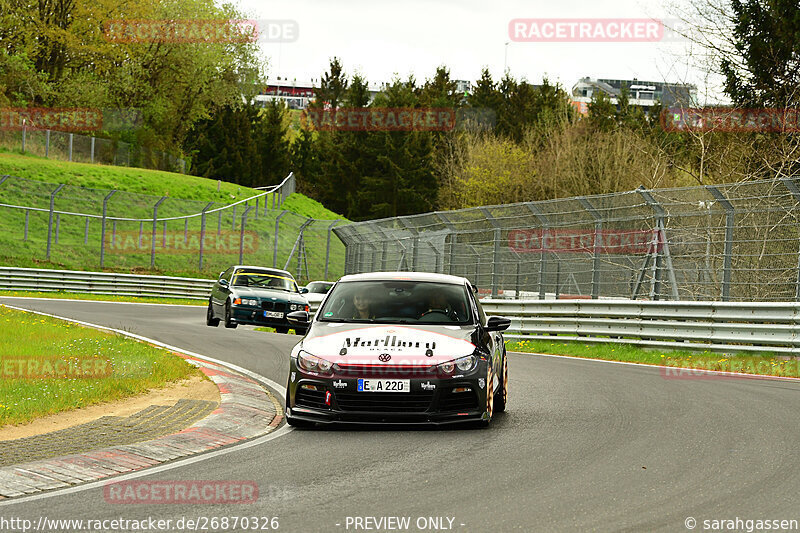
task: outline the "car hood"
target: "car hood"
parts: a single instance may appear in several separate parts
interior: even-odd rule
[[[293,301],[302,301],[303,297],[297,293],[291,293],[284,291],[253,287],[239,286],[232,287],[232,293],[236,296],[241,297],[254,298],[258,297],[263,298],[274,298],[278,300]]]
[[[475,338],[477,334],[475,326],[412,325],[375,325],[315,322],[307,335],[298,347],[312,354],[343,365],[387,364],[378,357],[390,354],[390,364],[399,364],[429,366],[471,354],[475,351]]]

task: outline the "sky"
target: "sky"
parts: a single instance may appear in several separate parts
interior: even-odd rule
[[[544,76],[559,82],[568,90],[582,77],[695,83],[698,87],[698,96],[707,92],[706,76],[689,63],[686,42],[510,42],[509,21],[520,18],[539,19],[582,19],[603,18],[674,19],[675,13],[666,11],[661,0],[603,0],[567,2],[556,0],[285,0],[232,0],[251,19],[296,21],[299,31],[295,42],[261,44],[261,50],[269,62],[268,76],[305,82],[318,79],[327,69],[331,57],[339,56],[347,74],[360,73],[373,85],[389,81],[396,75],[405,78],[412,73],[419,82],[432,77],[437,66],[447,65],[453,79],[477,80],[484,65],[497,81],[507,67],[515,78],[539,84]]]

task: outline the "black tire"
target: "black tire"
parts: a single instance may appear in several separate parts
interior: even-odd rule
[[[504,350],[503,359],[503,368],[500,374],[500,386],[494,396],[494,412],[497,413],[504,412],[506,408],[508,395],[508,369],[507,354]]]
[[[214,317],[213,311],[213,307],[210,301],[207,310],[206,322],[207,326],[213,327],[217,327],[219,325],[220,319]]]
[[[225,328],[231,329],[235,329],[239,324],[232,322],[231,315],[230,303],[228,300],[225,307],[225,317],[224,324]]]
[[[483,419],[479,422],[479,426],[484,428],[489,427],[494,413],[494,393],[491,389],[492,385],[491,372],[487,370],[486,387],[487,394],[486,392],[487,401],[485,414]]]
[[[288,333],[289,329],[288,327],[275,327],[275,329],[277,333],[286,334]]]

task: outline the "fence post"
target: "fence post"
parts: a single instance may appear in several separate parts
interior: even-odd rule
[[[239,264],[243,264],[243,251],[244,235],[247,216],[248,213],[253,206],[247,206],[242,216],[241,226],[240,233],[240,241],[239,260]]]
[[[188,244],[188,218],[185,218],[184,239],[184,243],[187,244]]]
[[[50,260],[51,250],[52,226],[53,222],[54,206],[55,197],[58,193],[66,184],[60,184],[50,195],[49,213],[48,232],[46,252],[46,259]]]
[[[30,210],[26,208],[25,213],[25,218],[24,237],[24,241],[27,241],[28,236],[29,222],[29,216]]]
[[[59,244],[60,226],[60,214],[56,212],[56,223],[55,240],[55,244]]]
[[[115,244],[116,233],[117,221],[115,218],[113,221],[112,219],[112,239],[111,243],[113,247]]]
[[[202,271],[203,265],[204,244],[206,221],[206,211],[215,204],[211,202],[202,209],[201,215],[201,228],[200,232],[199,253],[199,271]]]
[[[273,268],[277,268],[278,241],[279,229],[279,223],[281,218],[288,212],[282,210],[281,214],[276,217],[274,239],[274,245],[273,264]]]
[[[328,279],[329,269],[330,249],[331,243],[331,234],[334,226],[338,224],[341,220],[336,220],[328,226],[327,230],[326,253],[324,273],[324,279],[326,280]]]
[[[143,227],[143,221],[140,221],[140,226],[139,230],[138,239],[137,249],[141,249],[142,245]]]
[[[22,130],[22,141],[21,150],[23,154],[25,153],[26,145],[26,119],[23,119]]]
[[[256,197],[255,202],[254,219],[257,220],[258,220],[259,205],[259,197]]]
[[[550,230],[550,222],[547,216],[540,210],[536,204],[532,203],[525,203],[526,207],[533,213],[542,226],[541,245],[539,271],[539,299],[544,300],[546,296],[546,286],[547,264],[548,253],[547,248],[549,244]]]
[[[150,268],[153,269],[155,261],[155,247],[157,228],[157,218],[158,208],[162,202],[166,200],[167,196],[163,196],[155,203],[153,210],[153,221],[151,243],[151,249]],[[164,237],[164,244],[166,244],[166,240]]]
[[[493,247],[493,253],[491,291],[491,298],[497,298],[499,292],[498,288],[499,282],[499,275],[498,268],[500,260],[500,250],[501,228],[497,223],[493,215],[488,210],[486,207],[480,207],[481,211],[494,228]]]
[[[95,145],[95,140],[96,140],[94,136],[92,136],[91,139],[90,158],[91,163],[94,163]]]
[[[401,217],[398,219],[405,228],[412,232],[414,236],[412,240],[412,258],[410,267],[410,271],[417,271],[418,254],[419,242],[419,234],[418,230],[407,221],[405,217]]]
[[[102,217],[101,224],[101,239],[100,262],[100,268],[102,269],[104,266],[104,258],[105,250],[104,252],[105,236],[105,224],[107,216],[107,205],[110,198],[118,191],[112,189],[105,197],[103,203]]]
[[[732,254],[733,238],[735,215],[735,210],[733,206],[721,192],[716,187],[706,184],[706,188],[717,201],[722,205],[726,212],[726,231],[724,251],[723,274],[723,283],[721,291],[721,295],[722,301],[730,301],[730,287],[732,268]]]
[[[49,156],[50,136],[50,131],[51,133],[50,129],[46,130],[46,140],[45,153],[45,157],[48,158]]]
[[[223,210],[221,208],[218,212],[218,224],[217,235],[218,237],[221,233],[222,218],[222,214]]]
[[[584,197],[578,197],[577,199],[581,204],[590,214],[595,221],[594,239],[593,260],[592,285],[592,299],[597,299],[599,296],[599,283],[600,251],[602,247],[602,218],[597,212],[590,202]]]
[[[89,216],[85,217],[85,222],[84,241],[84,245],[88,244],[89,221],[89,220]]]
[[[70,132],[69,136],[68,151],[68,161],[72,162],[73,146],[73,138],[74,134]]]
[[[666,213],[663,208],[644,187],[640,186],[637,190],[647,203],[654,211],[656,215],[656,230],[658,237],[657,245],[662,248],[666,265],[667,272],[672,289],[672,298],[676,301],[680,300],[677,286],[677,282],[666,236],[665,222],[664,221]],[[655,297],[657,300],[659,291],[654,290]],[[659,273],[661,270],[660,261],[657,267]]]
[[[797,186],[795,182],[790,178],[781,178],[781,180],[785,186],[790,192],[795,199],[795,201],[800,202],[800,190]],[[800,246],[798,249],[798,263],[797,268],[796,291],[795,300],[800,302]]]
[[[448,274],[453,275],[453,251],[454,245],[453,240],[457,233],[454,226],[444,213],[438,212],[434,213],[451,233],[445,237],[446,248],[444,253],[448,262]],[[442,258],[443,262],[444,262],[445,258]],[[447,238],[447,237],[449,237],[449,243]]]

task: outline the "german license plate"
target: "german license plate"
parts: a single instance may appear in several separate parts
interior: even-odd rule
[[[378,379],[367,379],[359,378],[357,384],[357,390],[360,392],[410,392],[410,380]]]
[[[282,312],[270,311],[264,311],[264,317],[271,318],[283,318],[283,315],[284,316]]]

